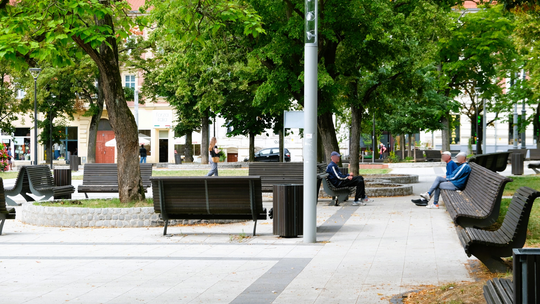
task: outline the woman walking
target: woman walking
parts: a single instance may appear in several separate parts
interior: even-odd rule
[[[217,145],[217,141],[215,137],[212,137],[210,141],[209,150],[210,159],[211,169],[208,173],[207,176],[211,176],[213,175],[218,176],[218,169],[219,155],[220,151],[218,149]]]

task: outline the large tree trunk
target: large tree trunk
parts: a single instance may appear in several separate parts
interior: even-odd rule
[[[249,132],[249,162],[254,162],[255,160],[255,134],[251,132]]]
[[[209,145],[209,124],[208,111],[205,111],[202,116],[201,123],[201,164],[208,164],[209,162],[209,155],[208,151]]]
[[[349,159],[351,172],[356,176],[359,175],[359,165],[360,145],[361,127],[363,108],[359,106],[351,106],[351,117],[350,148]]]
[[[325,158],[324,147],[322,142],[322,138],[320,134],[320,130],[318,128],[317,133],[318,138],[317,141],[317,162],[320,163],[325,163]]]
[[[441,120],[443,127],[441,131],[442,137],[442,151],[449,151],[450,149],[451,135],[449,118],[448,120],[449,113],[445,113]],[[435,143],[433,143],[433,147],[435,150]]]
[[[124,203],[144,200],[145,195],[140,172],[139,159],[137,126],[133,115],[127,104],[122,86],[122,82],[118,57],[118,48],[116,39],[114,34],[99,46],[99,52],[92,47],[89,43],[85,43],[79,36],[72,36],[75,42],[88,53],[95,62],[98,67],[100,74],[100,83],[102,87],[104,101],[107,106],[109,120],[114,131],[117,143],[119,199]],[[114,32],[114,23],[111,15],[106,15],[101,19],[97,20],[97,25],[110,27]],[[101,3],[105,5],[111,5],[110,0],[102,0]]]
[[[88,136],[87,155],[87,163],[95,163],[96,159],[97,138],[97,134],[100,120],[102,115],[104,102],[103,97],[102,87],[99,82],[101,81],[98,79],[98,97],[95,106],[97,107],[98,111],[92,115],[90,123]]]
[[[193,155],[192,132],[188,132],[185,136],[186,136],[184,148],[185,161],[190,163],[194,162]],[[205,154],[209,155],[209,144],[205,145],[207,146],[201,146],[201,155]]]
[[[318,116],[318,127],[321,137],[326,157],[326,164],[331,162],[330,156],[332,151],[335,151],[339,153],[339,147],[336,135],[334,124],[332,118],[332,112],[328,112]]]

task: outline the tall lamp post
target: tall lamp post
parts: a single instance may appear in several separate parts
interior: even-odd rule
[[[38,123],[37,102],[37,80],[42,69],[38,68],[30,68],[29,70],[31,74],[34,79],[35,88],[34,93],[34,125],[34,146],[33,150],[34,154],[34,159],[33,164],[36,165],[38,164],[38,158],[37,149],[38,145],[37,141]]]
[[[479,139],[479,128],[480,124],[479,119],[479,113],[478,108],[479,104],[480,88],[481,87],[475,87],[476,103],[475,102],[476,121],[476,154],[478,155],[480,154],[481,146]]]

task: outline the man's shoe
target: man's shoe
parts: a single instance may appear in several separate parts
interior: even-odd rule
[[[422,199],[415,199],[411,200],[411,201],[418,206],[427,206],[428,204],[428,202],[426,200]]]
[[[354,201],[352,204],[352,206],[364,206],[367,204],[362,201]]]
[[[420,197],[424,199],[429,202],[431,198],[430,194],[427,192],[420,194]]]
[[[429,204],[431,205],[426,206],[426,208],[431,209],[439,209],[439,206],[434,204]]]
[[[369,199],[368,196],[365,196],[363,200],[361,201],[365,203],[373,202],[373,199]]]

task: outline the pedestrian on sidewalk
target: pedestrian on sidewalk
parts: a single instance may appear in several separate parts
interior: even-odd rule
[[[327,167],[326,171],[329,175],[328,174],[328,179],[334,186],[338,188],[347,187],[356,187],[356,192],[354,201],[352,205],[357,206],[361,205],[363,206],[370,201],[365,192],[365,185],[364,180],[362,176],[355,176],[351,173],[348,175],[343,174],[339,169],[337,164],[340,160],[340,154],[334,150],[331,154],[331,163]]]
[[[7,149],[8,163],[8,167],[9,169],[7,170],[11,171],[13,170],[12,167],[12,160],[13,156],[11,151],[11,147],[8,147]]]
[[[145,149],[144,144],[141,144],[141,147],[139,151],[140,155],[140,163],[146,163],[147,154],[147,150]]]
[[[384,158],[384,154],[387,150],[387,149],[383,143],[381,142],[379,146],[379,152],[380,154],[379,159],[383,159]]]
[[[437,177],[430,189],[425,193],[420,194],[421,198],[422,198],[429,202],[432,197],[434,197],[434,201],[432,205],[425,206],[430,209],[438,209],[439,207],[438,203],[440,194],[440,190],[452,190],[450,191],[462,190],[465,188],[467,181],[471,171],[471,167],[469,165],[466,161],[467,154],[464,152],[460,152],[456,157],[457,160],[461,165],[455,170],[451,174],[444,177],[441,176]]]
[[[207,175],[207,176],[211,176],[213,175],[218,176],[218,167],[219,157],[220,151],[217,146],[217,141],[215,137],[212,137],[210,143],[209,148],[210,162],[211,168]]]

